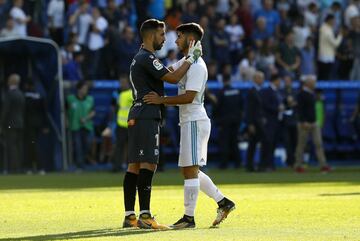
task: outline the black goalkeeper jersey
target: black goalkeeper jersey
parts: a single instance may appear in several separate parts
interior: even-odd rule
[[[132,106],[130,110],[128,119],[162,119],[161,112],[162,105],[158,105],[148,104],[144,103],[142,99],[147,94],[152,91],[162,96],[164,95],[164,83],[160,78],[170,71],[159,61],[154,54],[147,50],[143,48],[141,48],[132,61],[130,68],[130,80],[134,101]]]

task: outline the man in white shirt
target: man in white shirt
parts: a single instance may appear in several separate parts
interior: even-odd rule
[[[360,0],[351,0],[349,6],[346,8],[344,16],[344,21],[347,28],[351,29],[351,23],[352,19],[359,16],[360,14],[360,9],[359,11],[360,5]]]
[[[23,4],[23,0],[15,0],[13,6],[13,7],[10,11],[10,17],[14,18],[15,24],[14,28],[19,36],[26,37],[27,35],[27,24],[31,19],[31,17],[27,16],[26,15],[24,11],[22,9]]]
[[[204,107],[204,93],[208,76],[207,68],[204,60],[200,57],[189,69],[187,73],[178,83],[178,95],[169,97],[159,96],[153,92],[149,93],[144,97],[144,101],[149,104],[179,105],[180,133],[180,147],[179,160],[178,164],[184,177],[184,201],[185,213],[182,218],[172,225],[173,229],[194,228],[195,226],[194,215],[199,189],[215,200],[219,206],[217,216],[212,225],[216,226],[225,219],[230,212],[235,209],[235,204],[224,196],[207,175],[198,169],[200,167],[205,166],[207,161],[207,144],[210,136],[211,124]],[[177,27],[177,38],[176,43],[183,54],[187,56],[190,41],[201,41],[203,34],[203,30],[198,24],[192,23],[188,23]],[[175,70],[180,67],[185,60],[185,57],[169,68]]]
[[[49,18],[48,25],[51,38],[61,46],[63,45],[63,37],[64,17],[65,6],[63,0],[51,0],[48,6],[47,10],[47,14]]]
[[[335,63],[335,56],[337,47],[339,46],[342,40],[342,36],[340,33],[336,38],[333,28],[335,23],[335,19],[334,15],[329,14],[325,19],[325,23],[321,26],[319,33],[319,37],[318,66],[318,78],[321,80],[330,80],[332,77],[332,70]]]

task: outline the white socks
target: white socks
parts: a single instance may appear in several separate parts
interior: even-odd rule
[[[204,173],[201,171],[199,171],[198,176],[200,183],[200,190],[213,199],[217,202],[221,201],[224,197],[224,196],[221,192],[215,185],[211,179]],[[195,179],[190,179],[193,180]]]
[[[196,204],[198,196],[200,184],[198,177],[193,179],[185,179],[184,182],[184,199],[185,215],[190,216],[194,216]]]

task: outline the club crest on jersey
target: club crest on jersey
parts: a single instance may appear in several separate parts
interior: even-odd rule
[[[154,65],[155,69],[160,70],[164,67],[163,66],[158,59],[155,59],[153,62],[153,67]]]
[[[151,59],[154,59],[154,56],[153,55],[149,55],[150,60]]]

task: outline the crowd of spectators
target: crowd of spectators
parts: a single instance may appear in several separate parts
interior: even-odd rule
[[[155,1],[127,0],[46,0],[42,1],[0,0],[0,36],[33,36],[51,38],[61,46],[65,79],[75,81],[87,79],[116,79],[120,75],[128,72],[130,61],[141,45],[138,35],[139,23],[148,18],[157,18],[165,21],[167,26],[166,36],[167,40],[163,48],[157,53],[159,58],[170,64],[176,60],[178,51],[175,42],[177,36],[174,30],[179,24],[189,22],[198,22],[205,30],[203,41],[204,57],[207,63],[214,66],[216,74],[212,77],[216,80],[225,71],[231,71],[231,78],[234,82],[251,80],[255,70],[260,70],[265,73],[265,78],[270,79],[271,74],[290,75],[296,79],[302,74],[318,74],[319,80],[360,80],[360,74],[358,69],[360,56],[360,33],[359,0],[322,0],[318,1],[250,0],[159,0]]]

